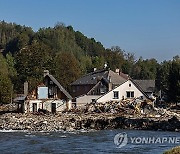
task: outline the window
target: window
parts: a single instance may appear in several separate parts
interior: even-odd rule
[[[114,91],[114,99],[119,99],[119,91]]]
[[[107,89],[105,85],[101,85],[100,90],[100,94],[105,94],[107,91]]]
[[[92,99],[91,102],[94,102],[92,103],[96,102],[96,99]]]
[[[127,94],[127,98],[134,98],[134,91],[127,91],[126,94]]]
[[[53,83],[53,81],[50,81],[51,86]]]
[[[76,98],[74,98],[73,97],[72,102],[76,102]]]
[[[131,87],[131,84],[129,84],[129,87]]]

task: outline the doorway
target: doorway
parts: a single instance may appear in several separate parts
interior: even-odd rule
[[[37,103],[33,103],[33,112],[37,112]]]
[[[51,109],[52,113],[56,113],[56,103],[52,103]]]

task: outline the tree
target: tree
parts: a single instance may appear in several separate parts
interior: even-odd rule
[[[156,82],[156,87],[158,91],[162,90],[161,91],[162,96],[164,96],[168,94],[168,84],[169,86],[168,82],[169,78],[168,80],[169,74],[171,63],[171,61],[165,61],[161,63],[157,69],[156,81],[155,84]]]
[[[43,75],[43,71],[47,69],[51,71],[53,65],[52,58],[51,50],[45,45],[36,41],[34,41],[32,45],[28,46],[27,47],[20,50],[16,55],[15,60],[16,58],[16,63],[15,67],[17,71],[18,75],[18,84],[16,88],[21,92],[23,91],[23,83],[26,81],[28,81],[30,86],[29,85],[30,91],[34,89],[37,85],[38,83],[42,81]]]
[[[105,60],[108,64],[108,65],[112,70],[116,70],[114,69],[119,68],[122,72],[122,66],[125,61],[124,55],[124,51],[121,50],[120,47],[116,46],[114,46],[110,49],[107,49],[105,55]]]
[[[76,59],[72,53],[63,52],[59,54],[58,54],[55,59],[55,75],[57,79],[60,83],[61,84],[66,88],[67,88],[69,84],[76,80],[80,75],[81,70],[80,69],[79,63]]]
[[[135,57],[133,53],[125,53],[125,60],[123,64],[122,65],[122,72],[130,75],[131,77],[133,67],[135,62]]]
[[[12,94],[12,84],[10,78],[9,79],[8,66],[6,60],[0,52],[0,67],[1,65],[0,74],[0,103],[10,103],[10,101]]]
[[[141,56],[139,59],[134,65],[132,72],[132,77],[135,79],[153,79],[153,81],[156,77],[156,76],[158,65],[157,61],[154,59],[149,59],[143,60]]]
[[[12,85],[10,79],[5,75],[1,73],[0,74],[0,104],[3,103],[9,103],[11,102],[12,92]]]
[[[178,103],[176,102],[180,102],[180,57],[176,56],[173,60],[170,68],[168,81],[169,83],[168,95],[170,100],[173,102]]]
[[[15,68],[15,60],[11,53],[9,53],[6,55],[6,59],[8,68],[8,72],[9,76],[12,81],[16,79],[17,77],[17,72]]]

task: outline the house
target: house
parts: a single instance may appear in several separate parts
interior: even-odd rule
[[[128,98],[140,97],[144,99],[149,99],[149,96],[153,93],[155,85],[153,81],[154,80],[135,80],[137,81],[132,80],[129,76],[119,71],[117,68],[115,72],[109,69],[102,69],[104,70],[100,70],[92,72],[78,79],[74,82],[71,84],[72,92],[72,96],[74,97],[73,102],[76,106],[81,108],[88,104],[92,102],[98,102],[113,101],[117,101]]]
[[[18,94],[14,100],[12,101],[17,104],[17,111],[20,112],[24,112],[25,101],[26,101],[28,93],[28,82],[25,82],[24,85],[24,94]]]
[[[18,101],[19,105],[20,103],[22,104],[21,106],[22,112],[28,113],[29,112],[38,112],[39,110],[43,110],[48,111],[54,113],[63,111],[66,109],[71,109],[71,102],[72,98],[71,96],[61,85],[52,75],[50,75],[48,70],[47,70],[45,71],[44,72],[44,78],[43,82],[39,85],[38,85],[36,89],[30,93],[28,93],[26,97],[26,95],[24,95],[26,99],[21,101],[22,102]],[[16,101],[19,100],[21,99],[16,99]],[[25,88],[23,89],[27,89],[29,88]]]
[[[138,84],[131,79],[126,80],[124,83],[123,83],[117,87],[103,95],[96,100],[97,103],[104,103],[110,101],[120,101],[126,99],[140,98],[144,100],[150,99],[149,97]]]
[[[119,69],[116,69],[116,72],[111,71],[113,70],[108,69],[105,69],[101,70],[95,70],[95,71],[81,77],[71,84],[72,93],[71,93],[74,98],[73,100],[74,102],[72,103],[76,104],[76,107],[83,107],[88,103],[90,103],[97,100],[100,97],[109,91],[113,89],[118,86],[124,82],[129,78],[128,75],[121,73],[120,73]]]
[[[101,94],[103,94],[117,86],[129,78],[128,76],[124,74],[119,72],[119,69],[116,69],[116,73],[109,69],[105,69],[101,70],[95,70],[95,71],[85,75],[82,77],[78,79],[71,84],[71,90],[72,88],[71,95],[74,97],[80,96],[86,94],[96,86],[99,86],[99,91],[98,95]],[[104,79],[104,82],[107,83],[106,86],[100,85],[100,81],[103,79]]]

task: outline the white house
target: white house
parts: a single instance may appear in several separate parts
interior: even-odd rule
[[[117,68],[115,72],[109,69],[104,69],[102,70],[95,70],[95,71],[85,75],[82,77],[73,82],[71,85],[74,104],[79,108],[85,107],[85,105],[95,101],[98,102],[105,102],[115,100],[113,101],[118,101],[122,99],[138,97],[142,97],[141,96],[145,99],[149,99],[149,97],[153,94],[155,87],[155,81],[153,80],[133,80],[126,74],[124,74],[118,70]]]
[[[88,104],[92,102],[94,102],[100,97],[102,96],[100,95],[90,95],[84,94],[86,95],[83,95],[76,97],[76,107],[79,108],[85,108],[86,104]]]
[[[97,104],[99,102],[104,103],[110,101],[119,101],[123,99],[128,99],[140,97],[143,99],[149,99],[148,95],[141,89],[139,85],[136,84],[133,80],[129,79],[123,83],[107,93],[103,95],[96,100]]]

